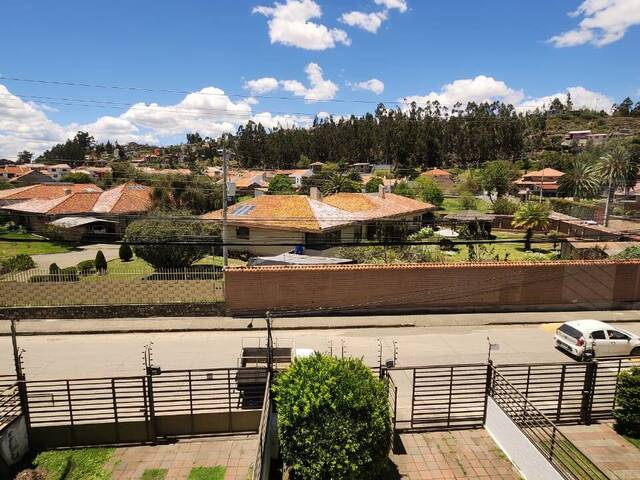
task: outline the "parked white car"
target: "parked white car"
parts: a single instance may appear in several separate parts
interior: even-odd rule
[[[597,320],[578,320],[564,323],[556,332],[555,336],[556,348],[580,359],[584,359],[591,355],[595,357],[620,356],[640,356],[640,336]]]

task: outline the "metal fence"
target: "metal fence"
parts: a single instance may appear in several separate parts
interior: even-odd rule
[[[640,358],[606,358],[584,363],[573,362],[564,363],[516,364],[495,365],[496,370],[516,388],[545,415],[557,424],[589,424],[593,422],[612,419],[618,385],[618,376],[621,371],[640,365]],[[488,382],[491,377],[488,364],[463,364],[438,366],[390,368],[389,374],[402,373],[409,377],[407,382],[396,383],[399,390],[396,410],[410,411],[410,418],[406,416],[399,423],[399,429],[431,430],[480,427],[484,422]]]
[[[128,305],[202,303],[212,303],[224,301],[224,288],[223,273],[217,268],[191,268],[183,269],[149,271],[108,271],[104,273],[87,272],[86,274],[75,270],[65,270],[52,274],[47,270],[32,270],[0,276],[0,306],[15,307],[73,306],[88,305]]]
[[[262,480],[266,478],[263,473],[266,457],[268,454],[267,444],[269,440],[268,435],[270,418],[272,411],[270,392],[268,387],[265,390],[264,395],[258,437],[259,437],[258,448],[256,452],[256,457],[253,466],[253,480]],[[267,386],[271,385],[271,374],[269,374],[267,378]]]
[[[16,418],[21,415],[20,397],[17,383],[14,383],[8,386],[6,385],[0,387],[0,432],[12,422]]]
[[[230,419],[233,412],[261,409],[267,380],[267,370],[259,368],[241,369],[168,370],[154,376],[145,376],[25,381],[28,411],[32,427],[64,426],[72,428],[84,425],[93,425],[105,423],[117,425],[127,422],[143,422],[147,424],[150,440],[161,435],[157,428],[156,422],[163,417],[186,415],[193,417],[200,414],[217,413],[228,413]],[[182,433],[163,431],[162,436],[177,436]],[[229,424],[229,431],[233,431],[233,425]],[[190,433],[195,433],[194,424]]]
[[[572,443],[544,413],[540,410],[513,384],[494,368],[492,368],[489,395],[501,409],[560,474],[564,478],[570,480],[608,480],[607,476],[576,447]]]

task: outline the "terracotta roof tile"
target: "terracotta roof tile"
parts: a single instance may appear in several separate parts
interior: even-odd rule
[[[102,192],[102,189],[93,184],[80,184],[52,183],[50,184],[39,184],[0,191],[0,199],[5,200],[24,200],[35,199],[44,200],[62,197],[70,193],[85,192]]]
[[[391,193],[385,193],[384,199],[376,193],[369,194],[351,193],[340,193],[324,198],[324,202],[337,208],[350,212],[357,213],[362,220],[366,220],[392,218],[397,216],[416,215],[425,213],[435,208],[433,205]]]
[[[439,177],[437,176],[451,177],[452,175],[451,173],[445,170],[435,168],[433,169],[425,172],[420,175],[424,176],[428,176]]]

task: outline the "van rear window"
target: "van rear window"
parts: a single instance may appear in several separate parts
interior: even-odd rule
[[[566,324],[563,324],[560,328],[559,330],[567,335],[568,335],[576,339],[580,339],[583,335],[580,331]]]

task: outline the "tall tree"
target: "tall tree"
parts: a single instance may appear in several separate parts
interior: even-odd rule
[[[580,153],[574,160],[568,171],[559,180],[559,193],[564,196],[573,197],[577,199],[589,199],[594,198],[601,192],[601,176],[598,164],[592,159],[590,154],[586,153]]]
[[[614,194],[617,188],[623,188],[627,185],[628,179],[632,174],[630,170],[634,169],[629,152],[626,146],[621,143],[616,143],[607,153],[600,158],[599,167],[599,171],[604,182],[607,187],[607,199],[605,209],[605,218],[604,225],[609,226],[610,205]],[[637,170],[632,173],[638,174]]]
[[[17,163],[20,164],[26,164],[31,163],[31,161],[33,157],[33,153],[30,152],[26,150],[25,150],[18,153],[17,158]]]

